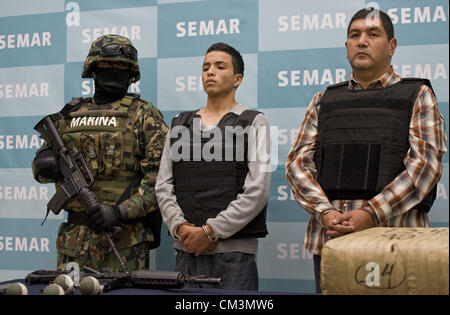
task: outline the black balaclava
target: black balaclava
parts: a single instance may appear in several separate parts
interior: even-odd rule
[[[95,72],[95,87],[94,100],[96,104],[104,104],[109,103],[115,101],[124,97],[127,91],[130,81],[132,74],[129,69],[107,68],[101,68],[97,67],[94,72]]]

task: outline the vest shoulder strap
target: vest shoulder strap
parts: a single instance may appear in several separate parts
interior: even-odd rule
[[[434,95],[435,95],[433,88],[429,79],[423,78],[407,77],[409,78],[402,78],[402,82],[407,83],[420,83],[425,85],[429,87]]]
[[[327,89],[331,89],[345,86],[348,86],[349,82],[348,80],[346,81],[345,81],[331,85],[327,87]]]
[[[130,107],[133,103],[135,101],[139,99],[141,97],[138,94],[128,93],[122,98],[121,103],[121,105],[128,107]]]
[[[179,126],[183,125],[184,126],[188,126],[191,124],[194,117],[197,112],[197,110],[193,110],[195,111],[188,111],[179,113],[179,114],[172,119],[171,128],[176,127],[174,126]]]
[[[263,112],[252,110],[246,110],[240,114],[237,118],[233,125],[234,126],[240,126],[245,127],[251,124],[256,116]],[[185,126],[189,126],[192,122],[193,119],[197,112],[197,110],[193,111],[182,112],[172,119],[172,122],[171,127],[182,125]]]
[[[51,115],[51,119],[55,122],[61,119],[67,118],[70,113],[70,112],[78,110],[79,108],[90,100],[89,98],[73,97],[71,101],[64,106],[60,111]]]
[[[256,116],[262,112],[254,110],[246,110],[240,114],[237,119],[234,125],[235,126],[240,126],[244,128],[247,126],[251,125]]]

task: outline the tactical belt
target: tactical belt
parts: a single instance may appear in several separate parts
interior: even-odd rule
[[[86,218],[86,213],[87,212],[83,211],[65,210],[68,212],[67,223],[70,224],[85,226],[88,226],[88,222]],[[141,217],[143,218],[138,218],[133,220],[127,221],[126,225],[127,224],[131,224],[136,221],[140,221],[141,222],[145,225],[146,224],[145,219],[145,217]]]
[[[67,223],[72,224],[79,225],[88,226],[88,222],[86,218],[86,212],[82,212],[70,210],[67,210],[68,214]]]

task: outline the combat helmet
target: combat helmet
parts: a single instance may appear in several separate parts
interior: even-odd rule
[[[82,73],[82,78],[92,78],[92,71],[98,61],[113,61],[131,64],[130,68],[133,75],[130,83],[139,81],[140,77],[140,73],[137,56],[137,51],[131,41],[126,37],[120,35],[108,34],[99,37],[93,41],[87,57],[86,57]]]

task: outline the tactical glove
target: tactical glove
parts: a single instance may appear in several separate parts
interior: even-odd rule
[[[32,167],[34,176],[37,181],[39,181],[39,177],[56,181],[63,177],[59,169],[59,164],[57,155],[53,151],[49,146],[42,146],[36,153],[36,155],[32,163]]]
[[[115,205],[112,206],[110,205],[101,204],[96,210],[92,210],[87,213],[88,226],[92,230],[97,234],[107,231],[113,227],[118,226],[124,221],[123,217],[119,208],[119,206]]]

